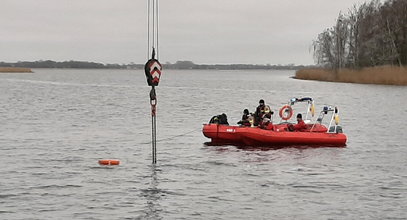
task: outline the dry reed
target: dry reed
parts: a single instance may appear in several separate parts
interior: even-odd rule
[[[0,72],[7,73],[32,73],[32,70],[30,68],[26,68],[10,67],[0,67]]]
[[[299,79],[310,80],[315,80],[337,82],[372,84],[399,85],[407,85],[407,67],[385,66],[378,66],[374,67],[364,68],[359,70],[349,69],[340,69],[337,73],[333,70],[329,69],[318,68],[308,69],[301,69],[296,72],[295,78]]]

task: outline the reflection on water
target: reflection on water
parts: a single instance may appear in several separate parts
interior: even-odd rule
[[[144,210],[144,216],[139,218],[142,219],[162,219],[161,213],[163,211],[160,205],[160,201],[162,196],[163,196],[163,193],[158,187],[157,169],[159,172],[159,170],[157,166],[158,165],[152,164],[150,168],[151,168],[151,177],[150,175],[151,180],[149,185],[147,189],[146,189],[141,190],[141,196],[145,198],[146,204],[146,206]]]
[[[249,146],[242,144],[240,145],[235,143],[231,144],[214,142],[204,142],[204,146],[210,147],[217,146],[216,150],[221,151],[225,149],[229,149],[227,146],[234,146],[238,149],[239,149],[247,151],[260,151],[277,150],[287,148],[305,149],[312,148],[331,148],[329,147],[336,148],[343,148],[347,146],[345,145],[331,145],[327,144],[321,145],[317,144],[305,145],[271,145],[269,146],[265,145],[257,146]],[[220,146],[226,146],[226,147],[227,148],[223,148]]]

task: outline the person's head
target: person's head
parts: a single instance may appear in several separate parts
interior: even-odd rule
[[[259,105],[264,105],[265,103],[263,99],[262,98],[259,102]]]
[[[302,114],[298,113],[300,114],[297,114],[297,121],[303,120],[302,119]]]
[[[249,110],[248,109],[244,109],[243,113],[246,115],[249,115]]]

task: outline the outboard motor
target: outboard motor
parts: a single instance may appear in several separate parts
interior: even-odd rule
[[[332,126],[330,127],[328,132],[331,133],[343,133],[343,131],[342,127],[337,125],[338,126]]]

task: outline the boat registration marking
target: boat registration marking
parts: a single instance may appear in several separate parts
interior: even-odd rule
[[[235,129],[226,129],[227,132],[235,132]]]

